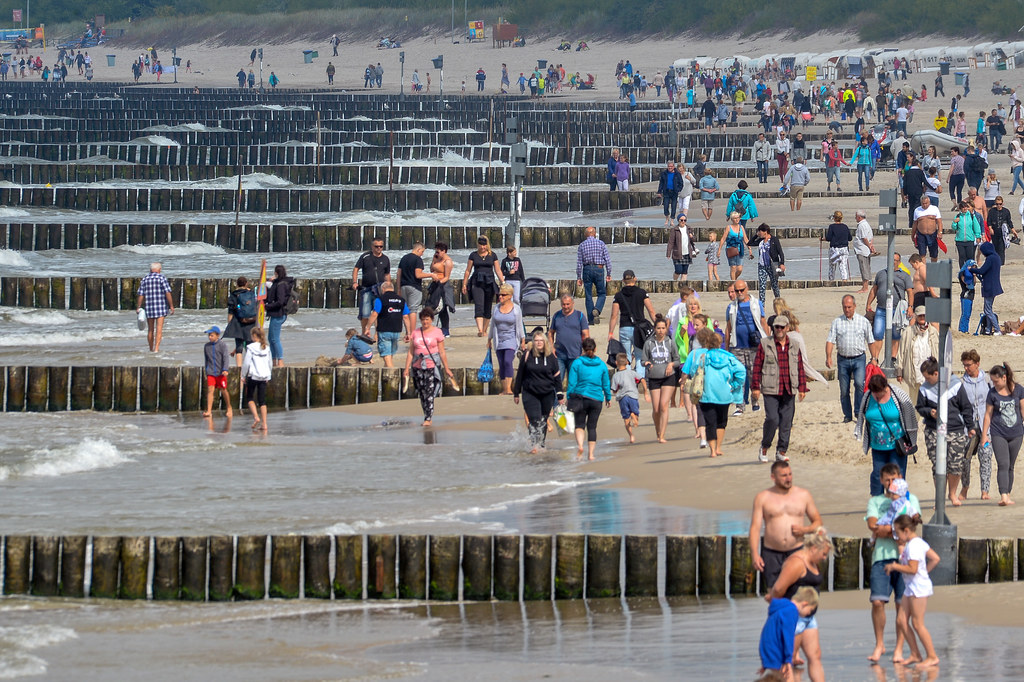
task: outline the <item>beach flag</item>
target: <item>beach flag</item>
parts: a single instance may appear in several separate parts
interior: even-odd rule
[[[267,261],[263,258],[259,279],[259,285],[257,291],[257,299],[259,303],[259,309],[257,319],[257,323],[261,330],[264,326],[266,317],[265,307],[265,303],[267,296]]]

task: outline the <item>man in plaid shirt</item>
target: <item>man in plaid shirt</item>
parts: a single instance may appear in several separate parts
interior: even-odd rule
[[[595,227],[591,226],[586,228],[584,241],[578,246],[577,261],[577,284],[584,288],[586,312],[589,326],[599,324],[601,312],[605,303],[607,282],[611,282],[611,264],[610,255],[604,242],[597,237],[597,231]],[[597,296],[596,305],[592,298],[592,284]]]
[[[136,313],[145,308],[148,328],[147,335],[149,347],[152,352],[158,352],[161,341],[165,317],[174,314],[174,304],[168,279],[161,274],[162,263],[156,262],[151,264],[150,272],[141,282],[138,291]]]
[[[795,398],[802,402],[807,392],[806,377],[799,345],[792,343],[788,336],[789,328],[789,318],[783,315],[774,317],[772,335],[762,339],[755,356],[751,381],[751,393],[754,401],[764,392],[765,421],[763,427],[762,442],[759,454],[759,461],[768,462],[767,451],[771,446],[777,431],[779,437],[775,457],[776,461],[788,461],[787,453],[795,409]]]

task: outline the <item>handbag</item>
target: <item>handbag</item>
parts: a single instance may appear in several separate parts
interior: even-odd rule
[[[740,252],[738,247],[726,247],[726,254],[727,258],[733,258],[739,256]]]
[[[493,379],[494,374],[492,358],[492,354],[489,349],[486,356],[477,373],[477,380],[482,383],[488,383]]]
[[[691,379],[688,385],[689,394],[694,402],[700,402],[704,391],[706,352],[697,367],[695,374]]]
[[[572,393],[567,395],[566,404],[566,409],[573,413],[584,410],[584,396],[577,393]]]
[[[917,444],[911,441],[908,433],[905,431],[901,437],[896,438],[888,422],[885,422],[887,430],[889,430],[891,436],[895,439],[894,446],[899,455],[905,459],[912,457],[915,464],[917,463],[916,456],[918,449]]]

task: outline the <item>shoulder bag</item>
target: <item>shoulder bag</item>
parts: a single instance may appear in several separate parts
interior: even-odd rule
[[[702,357],[693,376],[688,385],[688,390],[689,394],[694,401],[700,402],[704,391],[706,353]]]
[[[917,444],[911,441],[908,433],[904,428],[904,433],[901,437],[896,438],[888,422],[886,421],[886,427],[890,434],[894,439],[894,445],[899,455],[905,459],[912,457],[915,464],[917,463],[916,456],[918,449]],[[900,413],[902,421],[902,413],[899,409],[899,404],[897,401],[897,408]],[[895,400],[895,396],[891,399]]]

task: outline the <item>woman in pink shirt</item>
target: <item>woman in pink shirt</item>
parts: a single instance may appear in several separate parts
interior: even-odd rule
[[[441,395],[444,381],[441,372],[442,367],[453,387],[458,388],[455,384],[453,375],[449,367],[444,346],[444,333],[434,325],[434,311],[428,307],[424,307],[419,314],[421,326],[412,333],[408,349],[403,386],[403,393],[407,388],[410,375],[420,400],[424,417],[423,426],[431,426],[435,399]]]

